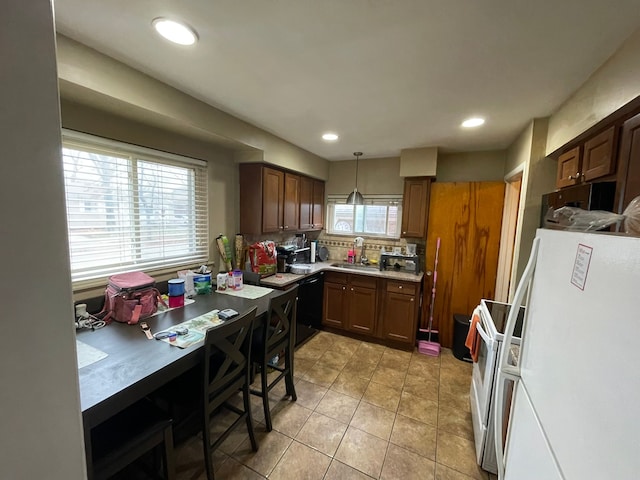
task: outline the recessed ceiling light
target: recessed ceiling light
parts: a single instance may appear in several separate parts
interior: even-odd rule
[[[480,126],[484,124],[486,119],[478,117],[475,117],[464,120],[461,125],[461,126],[467,128],[471,128]]]
[[[334,141],[338,140],[339,136],[337,134],[333,133],[326,133],[322,135],[323,140],[328,141]]]
[[[152,24],[158,33],[169,41],[182,45],[193,45],[198,39],[196,32],[190,27],[182,23],[172,20],[160,17],[153,20]]]

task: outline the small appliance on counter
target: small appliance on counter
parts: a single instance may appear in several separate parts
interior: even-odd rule
[[[298,263],[310,263],[310,247],[299,248],[295,245],[282,245],[276,247],[277,253],[277,269],[278,273],[286,273],[290,272],[290,267]]]
[[[419,256],[415,254],[411,255],[406,255],[401,253],[381,252],[379,264],[380,264],[380,271],[400,271],[408,273],[413,273],[417,275],[420,273],[420,261]]]

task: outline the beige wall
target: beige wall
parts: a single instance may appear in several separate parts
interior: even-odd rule
[[[238,167],[234,160],[232,151],[210,143],[141,123],[90,107],[65,100],[61,100],[62,127],[107,138],[207,161],[209,176],[208,188],[209,200],[209,235],[210,239],[209,260],[219,266],[219,255],[215,242],[215,237],[222,233],[232,238],[239,229],[239,196]],[[101,295],[105,288],[101,287],[75,292],[74,301]],[[153,276],[158,280],[175,277],[175,272]]]
[[[60,130],[53,20],[50,1],[30,1],[26,2],[0,2],[0,57],[2,61],[2,88],[0,92],[0,139],[4,155],[0,163],[0,217],[0,264],[3,268],[0,283],[3,299],[1,316],[7,339],[3,342],[0,364],[0,409],[3,413],[0,453],[1,477],[5,479],[35,479],[39,478],[77,480],[86,478],[82,422],[80,405],[66,223],[66,215],[60,141]]]
[[[358,163],[358,190],[363,194],[398,194],[402,195],[404,187],[404,179],[399,175],[400,169],[400,157],[388,157],[384,158],[360,159]],[[346,196],[355,189],[356,161],[348,161],[330,162],[329,169],[329,177],[325,187],[326,194],[342,194]]]
[[[321,158],[198,100],[94,50],[59,34],[57,40],[58,67],[62,97],[96,106],[103,110],[112,111],[144,123],[198,136],[211,141],[217,141],[229,147],[241,149],[247,147],[263,150],[265,162],[300,172],[321,179],[328,179],[328,162]]]
[[[526,265],[533,240],[540,221],[541,198],[543,194],[554,190],[557,162],[545,155],[549,120],[546,118],[533,120],[507,150],[507,160],[505,164],[505,175],[521,170],[522,178],[515,244],[513,256],[509,298],[512,298],[514,291]]]
[[[629,38],[617,52],[613,55],[550,117],[548,139],[545,152],[548,154],[556,150],[589,128],[633,99],[640,95],[640,28]]]
[[[440,153],[438,159],[436,178],[436,182],[456,182],[479,181],[499,181],[503,179],[506,155],[506,151],[482,151],[480,152]]]

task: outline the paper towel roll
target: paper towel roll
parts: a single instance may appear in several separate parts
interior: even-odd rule
[[[310,259],[311,263],[315,263],[316,259],[316,247],[317,243],[316,241],[312,241],[310,245]]]

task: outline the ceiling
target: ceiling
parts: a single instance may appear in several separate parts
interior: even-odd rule
[[[600,0],[269,0],[132,0],[54,0],[57,31],[154,77],[205,102],[329,160],[352,159],[353,151],[364,151],[364,157],[398,156],[402,148],[437,146],[446,151],[500,150],[508,146],[532,118],[549,116],[640,26],[639,0],[618,0],[614,4]],[[198,31],[199,41],[193,48],[174,45],[156,35],[150,22],[159,15],[184,20]],[[486,124],[476,130],[461,129],[461,120],[474,115],[486,116]],[[329,130],[341,136],[336,143],[325,143],[320,136]]]

